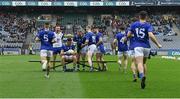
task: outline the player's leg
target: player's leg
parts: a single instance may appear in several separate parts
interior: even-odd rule
[[[133,75],[133,82],[136,82],[137,80],[137,70],[135,62],[134,50],[129,50],[128,53],[129,53],[129,57],[131,61],[131,66],[130,64]]]
[[[85,63],[86,53],[81,53],[81,57],[83,62],[82,61],[83,65],[82,68],[83,66],[83,71],[85,71]]]
[[[77,59],[76,55],[72,55],[73,64],[73,68],[75,72],[76,70]]]
[[[55,71],[55,62],[56,64],[55,60],[56,62],[57,53],[53,52],[53,68]]]
[[[102,63],[102,71],[106,71],[107,70],[107,66],[104,62],[103,55],[104,54],[100,52],[99,54],[101,65]]]
[[[77,71],[81,70],[80,69],[79,62],[80,64],[80,57],[81,55],[79,51],[76,55],[77,61]]]
[[[145,55],[144,53],[144,74],[147,75],[147,67],[146,63],[150,53],[150,48],[145,48],[144,51]]]
[[[102,65],[102,70],[105,71],[107,70],[107,66],[106,63],[105,63],[103,58],[105,51],[104,47],[100,47],[99,53],[100,51],[99,57],[100,55],[100,61]]]
[[[47,57],[47,65],[45,77],[48,78],[49,78],[50,66],[50,57]]]
[[[81,49],[81,55],[83,63],[83,67],[82,65],[83,68],[83,71],[85,71],[85,60],[87,55],[88,47],[89,46],[85,46],[85,47]]]
[[[131,69],[133,73],[133,80],[134,78],[133,82],[136,82],[137,80],[137,69],[135,63],[135,58],[133,56],[132,58],[131,61],[132,59],[131,64]]]
[[[46,71],[47,65],[47,50],[41,50],[40,53],[41,58],[42,70],[45,71]]]
[[[93,65],[92,60],[94,53],[96,49],[96,45],[91,45],[88,47],[87,58],[88,56],[88,61],[90,68],[91,73],[93,70]]]
[[[63,67],[63,71],[65,72],[66,70],[65,57],[65,56],[64,54],[61,58],[61,63]]]
[[[128,72],[127,71],[128,59],[128,55],[126,50],[124,53],[123,51],[124,63],[124,73]]]
[[[49,78],[50,67],[52,67],[50,65],[52,64],[50,62],[53,55],[53,52],[51,51],[47,51],[47,72],[45,76],[45,77]]]
[[[141,88],[144,89],[145,87],[145,79],[144,70],[143,61],[143,57],[142,56],[138,56],[137,58],[136,56],[136,62],[138,66],[139,76],[141,80]]]
[[[92,59],[93,53],[90,51],[88,51],[87,54],[87,59],[90,67],[90,71],[93,71],[93,66]]]
[[[121,70],[122,66],[123,53],[119,51],[118,52],[118,58],[119,70]]]
[[[147,72],[147,64],[145,62],[144,67],[144,75],[146,78]],[[144,60],[145,60],[145,59],[144,58]],[[146,58],[146,60],[147,60],[147,59]]]
[[[141,81],[141,88],[144,89],[145,87],[145,79],[146,79],[144,75],[144,48],[140,47],[136,47],[138,48],[135,48],[135,57],[136,63],[138,67],[139,74]]]
[[[100,62],[100,55],[99,50],[96,54],[96,59],[98,67],[98,70],[101,71]]]

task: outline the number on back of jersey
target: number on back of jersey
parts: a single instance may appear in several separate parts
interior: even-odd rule
[[[145,36],[145,28],[136,28],[135,31],[136,29],[136,34],[138,38],[142,38],[142,40]]]

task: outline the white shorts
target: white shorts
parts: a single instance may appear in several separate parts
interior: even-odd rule
[[[135,57],[143,56],[144,57],[149,57],[150,52],[150,48],[136,47],[135,49],[134,47]]]
[[[123,56],[128,56],[128,51],[124,51],[122,52],[118,51],[118,57],[121,58]]]
[[[91,44],[93,45],[88,46],[88,51],[92,53],[96,53],[97,51],[97,46],[95,44]]]
[[[43,57],[52,57],[53,55],[53,51],[49,50],[41,50],[40,52],[40,56]]]
[[[86,46],[81,49],[81,53],[84,53],[82,54],[87,53],[88,46]]]
[[[135,54],[134,50],[129,50],[128,52],[128,56],[132,58],[136,57],[135,56]]]
[[[73,59],[73,55],[64,55],[65,60],[72,60]]]

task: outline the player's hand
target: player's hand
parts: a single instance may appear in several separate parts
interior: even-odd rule
[[[159,47],[157,48],[162,48],[162,45],[160,44],[156,45]]]
[[[123,42],[126,42],[127,40],[127,38],[125,36],[123,39]]]

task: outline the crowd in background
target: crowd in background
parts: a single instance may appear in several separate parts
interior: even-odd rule
[[[13,43],[17,42],[21,43],[25,42],[27,34],[32,32],[33,30],[34,28],[35,30],[35,20],[31,19],[26,18],[28,17],[19,16],[16,14],[1,14],[0,17],[0,24],[1,32],[0,32],[2,40],[7,42],[9,43]]]
[[[178,34],[174,32],[172,28],[173,28],[173,25],[176,25],[179,29],[180,20],[179,16],[165,15],[151,15],[150,17],[149,15],[148,22],[150,22],[154,27],[154,33],[157,35],[161,34],[162,35],[176,35]],[[94,20],[94,25],[99,25],[103,28],[107,28],[105,27],[110,26],[112,27],[112,30],[113,34],[116,34],[118,30],[118,26],[119,27],[122,25],[126,25],[124,26],[130,27],[130,24],[138,19],[139,18],[128,15],[124,15],[116,16],[118,15],[115,15],[111,16],[104,16],[103,18],[95,16],[94,15],[95,22]],[[100,20],[102,21],[99,21]]]
[[[32,34],[35,36],[38,31],[38,30],[42,29],[43,26],[39,25],[37,25],[38,23],[37,21],[38,17],[29,17],[26,15],[22,15],[22,16],[15,14],[0,14],[0,36],[1,40],[0,42],[11,43],[24,43],[26,42],[28,33]],[[124,24],[128,27],[129,27],[131,23],[137,20],[137,16],[127,15],[94,15],[94,20],[93,25],[101,27],[101,31],[107,36],[108,35],[116,34],[118,31],[118,27],[123,24]],[[174,15],[151,15],[148,20],[153,25],[155,29],[154,33],[157,35],[176,35],[178,34],[174,32],[172,28],[175,24],[180,30],[180,16]],[[82,24],[72,24],[72,27],[69,27],[73,30],[72,34],[77,33],[75,32],[79,29],[83,29],[84,33],[85,31],[86,30],[82,28],[85,27],[80,25]],[[66,26],[62,26],[62,30],[66,35],[66,31],[67,27]],[[5,47],[11,47],[18,46],[19,48],[19,45],[14,44],[9,46],[6,45]],[[109,31],[108,28],[108,27],[111,27]],[[57,15],[56,15],[56,17],[61,17]],[[51,18],[54,19],[55,17]],[[112,32],[112,34],[109,33]],[[53,25],[52,28],[53,30]]]

